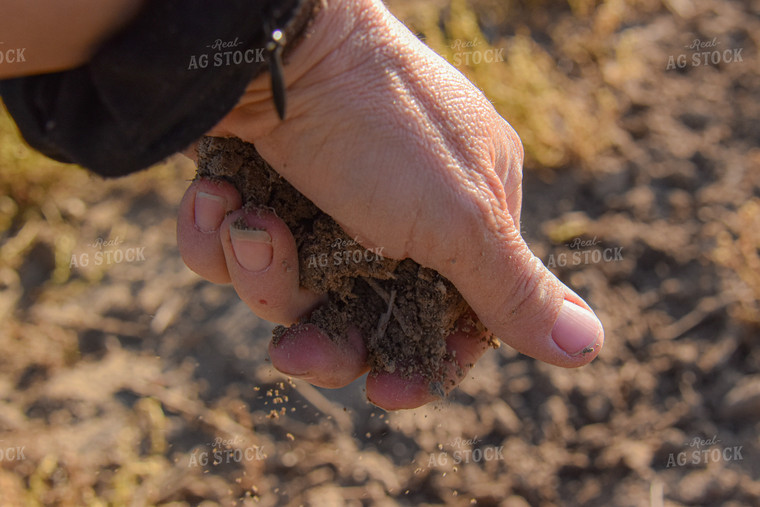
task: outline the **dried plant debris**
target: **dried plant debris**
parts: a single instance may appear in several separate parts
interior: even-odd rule
[[[312,323],[324,331],[335,341],[345,340],[349,324],[357,325],[368,348],[368,362],[373,371],[400,372],[406,376],[421,374],[432,383],[440,382],[442,367],[448,357],[445,340],[468,310],[468,305],[450,282],[434,270],[423,267],[410,259],[396,260],[383,257],[381,249],[366,249],[346,234],[332,218],[323,212],[279,175],[258,153],[253,145],[236,139],[206,137],[198,144],[198,177],[227,179],[241,192],[245,206],[272,208],[289,227],[295,238],[299,254],[300,283],[303,287],[328,296],[328,302],[300,320],[299,324]],[[275,340],[285,332],[285,328],[275,328]]]

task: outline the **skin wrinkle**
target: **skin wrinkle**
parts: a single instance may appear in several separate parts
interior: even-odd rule
[[[372,210],[379,210],[383,209],[382,203],[385,200],[377,189],[382,188],[383,184],[382,179],[389,177],[386,175],[381,175],[377,173],[373,173],[374,177],[370,197],[366,202],[366,209],[364,215],[368,214]],[[406,250],[397,258],[406,258],[407,254]],[[411,230],[413,223],[409,228]],[[411,235],[411,231],[408,234]]]
[[[516,256],[524,253],[525,249],[519,248],[521,241],[517,228],[509,227],[513,223],[512,216],[502,207],[493,207],[494,202],[493,197],[485,200],[476,200],[480,211],[492,225],[491,229],[479,229],[482,235],[474,241],[482,245],[498,245],[498,250],[502,252],[510,252],[502,262],[509,260],[511,264]],[[522,295],[530,296],[530,292],[526,290],[526,278],[530,270],[513,273],[509,279],[505,280],[499,291],[495,293],[489,292],[487,297],[499,303],[493,306],[502,309],[502,315],[512,316],[527,300]],[[460,272],[459,276],[482,278],[484,275],[483,271],[488,269],[485,263],[473,263],[469,272],[464,274]],[[460,242],[460,250],[463,255],[472,252],[473,245],[468,242]],[[509,322],[510,317],[498,319],[503,322]],[[477,223],[479,217],[473,215],[473,221]],[[515,265],[521,265],[519,260]]]
[[[507,202],[509,207],[509,211],[513,219],[513,223],[517,230],[517,232],[521,232],[521,208],[522,188],[522,184],[521,182],[512,186],[508,187],[513,189],[510,193],[506,195]]]
[[[489,225],[488,230],[492,231],[493,236],[487,236],[487,231],[483,231],[483,242],[494,240],[502,229],[509,221],[503,217],[509,212],[500,204],[499,195],[503,195],[504,191],[499,177],[494,173],[490,172],[469,171],[465,172],[467,165],[463,160],[459,166],[460,170],[451,172],[459,180],[459,184],[453,187],[464,193],[465,192],[478,196],[462,201],[467,204],[467,208],[472,210],[473,226],[465,230],[478,231],[477,222],[484,219]],[[472,249],[472,242],[466,238],[470,235],[465,235],[456,249],[456,258],[466,255],[468,251]],[[462,200],[462,196],[457,196],[458,200]]]
[[[479,217],[484,211],[482,202],[475,205],[470,201],[468,208],[472,208],[476,206],[481,209],[474,210],[465,217],[471,226],[465,228],[471,233],[461,236],[455,246],[455,254],[454,259],[465,259],[473,255],[473,247],[477,248],[478,255],[482,255],[483,250],[480,246],[493,239],[483,230],[479,226]],[[476,269],[480,267],[480,263],[475,263]],[[470,276],[476,275],[473,272]],[[480,232],[480,237],[477,236]],[[473,192],[477,192],[475,189]]]
[[[437,133],[445,139],[447,145],[463,152],[456,153],[458,161],[463,162],[469,159],[465,154],[469,152],[473,159],[481,159],[483,154],[481,150],[490,151],[488,147],[491,143],[459,143],[460,138],[491,139],[489,135],[484,136],[472,131],[471,126],[479,124],[477,110],[470,94],[456,93],[460,88],[455,80],[441,73],[435,63],[431,61],[427,68],[421,69],[427,74],[438,74],[437,78],[442,81],[448,81],[447,86],[428,89],[420,83],[411,82],[410,91],[419,97],[419,101],[426,106],[426,110],[436,113],[434,120],[441,127],[437,129]],[[415,63],[409,61],[415,59],[411,53],[407,53],[404,63],[410,75],[412,75]],[[486,98],[481,94],[478,98],[483,102]],[[457,112],[463,118],[454,118]],[[461,164],[461,168],[467,168],[467,164]],[[482,104],[490,108],[490,103]],[[441,103],[446,107],[436,107]],[[430,59],[439,57],[430,55]],[[465,79],[463,75],[459,73],[460,78]]]
[[[514,315],[520,315],[521,319],[533,319],[541,316],[539,312],[545,311],[548,302],[553,296],[551,288],[542,283],[530,283],[536,279],[526,275],[527,271],[521,271],[518,275],[518,279],[514,285],[515,290],[505,296],[506,302],[502,303],[501,308],[510,308],[510,310],[504,312],[507,323],[511,322]],[[532,258],[524,265],[537,264],[544,264],[534,255],[529,251],[527,252]],[[559,312],[558,308],[551,322],[555,321]],[[529,312],[523,308],[534,308],[534,312]],[[543,337],[535,336],[538,341]],[[537,306],[536,301],[541,301]],[[519,301],[515,305],[514,301]]]
[[[419,206],[415,206],[415,212],[414,217],[410,221],[409,234],[405,242],[404,247],[403,258],[407,258],[410,256],[409,252],[413,250],[414,246],[413,242],[416,235],[416,230],[420,215],[420,210]]]
[[[498,156],[495,162],[495,167],[498,173],[504,173],[502,186],[505,192],[505,196],[508,210],[513,218],[514,225],[520,231],[520,224],[522,197],[522,158],[513,158],[520,155],[513,149],[510,149],[511,158],[504,160],[502,156]],[[520,142],[518,137],[516,142]]]

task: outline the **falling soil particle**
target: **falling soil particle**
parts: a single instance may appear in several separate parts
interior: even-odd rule
[[[313,323],[338,343],[346,341],[349,325],[354,324],[363,336],[368,352],[368,362],[373,371],[399,372],[407,378],[420,373],[434,386],[440,386],[442,368],[446,362],[452,360],[446,349],[445,337],[455,330],[458,321],[468,310],[468,305],[450,282],[434,270],[423,267],[410,259],[396,260],[383,257],[381,249],[364,249],[357,240],[350,238],[331,217],[324,213],[273,170],[252,145],[235,138],[204,137],[198,145],[198,177],[228,180],[241,192],[246,208],[271,208],[287,224],[294,236],[299,254],[300,283],[302,287],[328,296],[327,302],[300,320],[298,324]],[[287,330],[281,326],[274,329],[275,344]]]

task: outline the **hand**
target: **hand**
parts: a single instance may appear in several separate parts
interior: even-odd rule
[[[563,367],[583,366],[597,355],[603,343],[603,327],[585,302],[551,274],[529,250],[519,233],[523,150],[516,133],[475,86],[418,40],[376,0],[331,0],[315,21],[311,35],[293,53],[285,69],[288,103],[287,120],[280,122],[272,104],[268,75],[254,79],[237,106],[208,134],[239,137],[253,144],[274,168],[367,248],[383,246],[386,257],[412,259],[443,274],[457,287],[484,325],[505,343],[534,358]],[[230,185],[199,181],[192,184],[181,205],[178,226],[179,247],[188,266],[214,283],[232,282],[241,298],[260,316],[276,322],[290,323],[320,303],[320,297],[298,287],[298,272],[284,270],[282,262],[297,266],[294,240],[284,224],[270,212],[248,213],[246,220],[269,233],[251,237],[229,226],[242,214],[240,197]],[[341,349],[312,327],[287,334],[270,352],[274,366],[282,371],[322,386],[335,387],[347,384],[366,371],[366,351],[358,334],[351,337],[352,347]],[[390,374],[369,375],[366,396],[376,404],[387,409],[416,407],[435,398],[421,379],[406,380]],[[448,345],[465,371],[485,350],[479,337],[460,333],[449,336]],[[453,368],[446,389],[460,381]]]

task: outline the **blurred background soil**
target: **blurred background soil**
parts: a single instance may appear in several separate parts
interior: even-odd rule
[[[504,346],[487,354],[447,400],[415,410],[389,414],[366,403],[362,379],[340,390],[322,390],[278,374],[268,362],[267,346],[272,326],[251,314],[230,287],[208,284],[184,267],[175,245],[175,211],[195,168],[180,156],[141,174],[114,181],[102,181],[77,168],[58,165],[25,148],[5,113],[0,120],[0,499],[1,505],[569,505],[602,506],[760,505],[760,309],[760,1],[614,0],[394,0],[389,6],[414,32],[476,82],[519,133],[527,150],[522,231],[536,254],[595,308],[606,329],[606,347],[590,366],[569,371],[541,364]],[[702,52],[720,51],[720,61],[703,63]],[[691,49],[696,38],[713,46]]]

